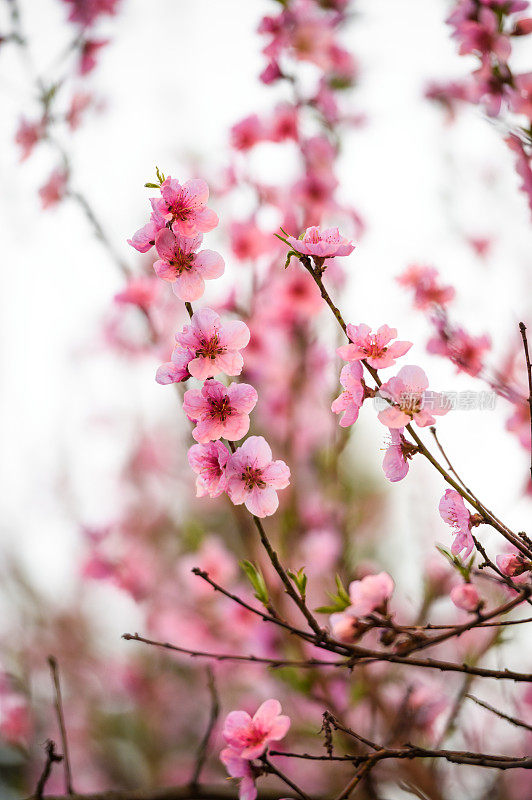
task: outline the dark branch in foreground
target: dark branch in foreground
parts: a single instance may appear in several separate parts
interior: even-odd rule
[[[62,795],[47,795],[44,800],[86,800],[238,800],[238,786],[225,783],[225,785],[215,786],[208,785],[195,787],[187,786],[160,788],[148,788],[133,790],[113,790],[101,792],[84,794],[77,793],[68,796]],[[286,796],[286,788],[278,791],[270,790],[259,791],[257,800],[280,800]],[[40,800],[36,794],[26,800]]]

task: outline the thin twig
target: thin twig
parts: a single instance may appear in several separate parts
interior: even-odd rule
[[[296,784],[280,770],[272,764],[266,755],[263,755],[260,759],[265,766],[266,770],[272,774],[276,775],[281,780],[298,794],[304,800],[310,800],[309,796]]]
[[[530,418],[531,436],[532,437],[532,364],[531,364],[527,338],[526,333],[526,327],[524,323],[520,321],[519,327],[523,342],[523,346],[525,355],[529,392],[528,402]],[[532,438],[531,439],[531,462],[530,466],[531,478],[532,480]]]
[[[74,794],[71,768],[63,707],[62,696],[60,684],[58,663],[54,656],[49,656],[48,660],[55,692],[55,707],[60,731],[64,761],[65,785],[68,796]]]
[[[198,748],[195,767],[191,780],[191,787],[198,787],[202,770],[207,759],[208,753],[207,751],[209,743],[220,713],[220,703],[213,671],[209,665],[206,670],[208,687],[211,701],[209,718],[207,728]]]
[[[490,711],[498,716],[516,726],[532,731],[532,726],[522,720],[519,719],[506,714],[487,703],[472,695],[466,693],[465,697],[472,700],[478,705]]]

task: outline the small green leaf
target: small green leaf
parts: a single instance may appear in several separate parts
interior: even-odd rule
[[[338,591],[338,597],[349,605],[351,604],[350,596],[345,588],[339,575],[337,574],[335,577],[336,584]]]
[[[154,183],[148,182],[143,185],[147,188],[155,188],[155,189],[159,188],[159,185]]]
[[[243,560],[240,565],[255,590],[255,597],[266,606],[269,602],[269,597],[265,581],[261,572],[251,561]]]
[[[304,571],[304,566],[295,572],[288,570],[288,574],[295,584],[303,600],[305,599],[307,582],[307,577]]]

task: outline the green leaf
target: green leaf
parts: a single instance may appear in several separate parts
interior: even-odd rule
[[[307,582],[307,577],[304,571],[304,566],[296,572],[289,570],[287,571],[289,576],[295,584],[303,600],[305,599]]]
[[[338,597],[349,605],[351,604],[350,596],[345,588],[339,575],[337,573],[335,577],[336,584],[338,591]]]
[[[247,560],[240,561],[240,566],[243,570],[250,581],[255,591],[255,597],[266,606],[269,602],[269,597],[268,592],[264,578],[260,570],[251,562]]]
[[[144,184],[145,188],[155,188],[155,189],[159,188],[159,185],[154,183],[148,182]]]

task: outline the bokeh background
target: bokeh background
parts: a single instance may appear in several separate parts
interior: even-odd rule
[[[64,8],[55,0],[20,2],[36,63],[26,64],[14,47],[0,51],[0,226],[2,233],[0,449],[0,550],[7,566],[16,558],[44,595],[67,604],[79,591],[80,526],[104,524],[117,510],[117,475],[137,427],[163,419],[170,436],[183,425],[173,394],[155,383],[155,360],[119,364],[105,356],[98,326],[124,280],[71,202],[42,213],[36,191],[55,164],[44,147],[22,165],[13,140],[19,117],[36,108],[31,81],[32,69],[43,71],[68,42]],[[451,391],[478,390],[478,382],[424,351],[429,329],[424,315],[412,311],[410,298],[394,280],[412,261],[434,264],[458,291],[452,316],[474,334],[488,333],[492,337],[494,365],[519,341],[517,323],[522,319],[532,323],[531,276],[532,237],[528,209],[500,130],[477,109],[465,108],[453,124],[423,96],[429,81],[462,77],[474,62],[458,56],[444,21],[450,5],[440,0],[359,0],[343,41],[360,62],[360,81],[352,96],[353,111],[365,117],[362,124],[345,137],[339,169],[342,197],[360,211],[367,228],[347,262],[348,284],[341,304],[349,321],[397,326],[400,337],[416,342],[407,360],[424,366],[435,389]],[[117,250],[127,260],[138,258],[125,241],[145,221],[147,192],[143,187],[158,164],[166,173],[186,180],[192,167],[214,171],[227,161],[229,126],[249,113],[271,107],[272,90],[256,80],[263,66],[257,22],[273,5],[267,0],[123,0],[120,16],[105,23],[113,43],[104,50],[89,85],[101,99],[101,109],[90,114],[70,146],[74,180],[98,211]],[[493,411],[455,411],[437,423],[440,435],[464,477],[502,518],[519,530],[530,519],[531,501],[522,495],[529,455],[504,428],[512,409],[499,399]],[[425,463],[413,463],[408,481],[398,486],[387,485],[380,466],[384,436],[371,408],[364,408],[357,433],[358,465],[387,492],[384,526],[391,537],[390,558],[407,593],[416,594],[419,545],[426,533],[449,545],[448,530],[436,512],[442,486]],[[121,591],[100,585],[91,596],[91,609],[102,621],[102,635],[108,648],[125,648],[119,634],[136,626],[139,610]],[[223,223],[209,241],[226,258],[227,274],[206,297],[222,296],[242,267],[233,264]],[[289,143],[281,156],[262,150],[255,167],[269,176],[289,174],[292,165]],[[488,238],[488,252],[480,257],[470,240]],[[2,618],[9,621],[10,601],[3,596]]]

